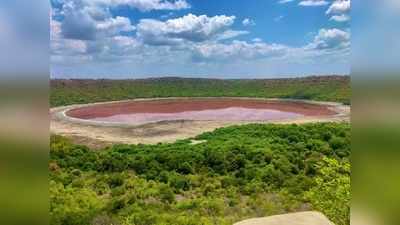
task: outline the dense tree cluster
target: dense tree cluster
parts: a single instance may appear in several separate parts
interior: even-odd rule
[[[282,98],[307,99],[313,100],[342,102],[348,104],[350,103],[350,76],[317,76],[315,77],[280,79],[250,80],[228,80],[206,79],[178,78],[169,78],[134,80],[52,80],[50,87],[50,102],[51,106],[57,106],[81,103],[102,102],[106,101],[121,100],[140,98],[175,97],[249,97]]]
[[[350,149],[350,124],[322,123],[299,125],[266,125],[256,124],[223,128],[200,135],[196,139],[206,141],[194,146],[189,139],[170,144],[146,145],[118,145],[99,151],[93,151],[86,147],[72,144],[65,138],[58,136],[51,136],[50,183],[50,202],[51,224],[97,224],[127,224],[140,225],[163,224],[189,225],[204,224],[231,224],[245,218],[305,210],[320,210],[338,225],[349,225],[350,171],[349,161]]]

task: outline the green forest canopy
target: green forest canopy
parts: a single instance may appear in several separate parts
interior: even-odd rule
[[[145,225],[164,224],[185,225],[231,224],[243,219],[304,210],[317,210],[322,212],[338,225],[349,225],[350,175],[350,125],[346,123],[317,123],[301,125],[267,125],[255,124],[217,129],[216,131],[202,134],[195,139],[207,141],[194,146],[189,139],[170,144],[146,145],[116,145],[100,151],[94,151],[84,146],[74,145],[66,138],[59,136],[51,136],[50,168],[50,205],[51,225],[122,224]]]
[[[303,78],[273,79],[256,80],[252,79],[230,80],[185,78],[161,78],[134,80],[51,80],[50,90],[50,103],[52,107],[72,104],[83,103],[99,102],[140,98],[171,97],[249,97],[282,98],[305,99],[323,101],[332,101],[350,104],[350,76],[314,76]]]

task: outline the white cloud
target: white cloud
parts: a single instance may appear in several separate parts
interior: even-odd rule
[[[140,43],[138,41],[131,37],[125,36],[116,36],[114,37],[113,38],[113,39],[116,43],[117,45],[122,46],[128,47],[131,46],[136,46]]]
[[[335,15],[330,18],[330,20],[332,20],[338,22],[346,22],[350,20],[350,16],[343,14],[341,15]]]
[[[228,30],[222,33],[217,35],[215,39],[218,40],[223,40],[230,39],[243,35],[249,34],[249,32],[248,31],[236,30]]]
[[[141,49],[142,45],[139,41],[132,37],[124,36],[116,36],[106,40],[105,44],[108,46],[107,50],[110,51],[106,54],[121,56],[126,56],[128,57],[133,54],[137,54]]]
[[[298,47],[289,46],[281,44],[269,44],[258,38],[253,39],[252,42],[240,41],[235,40],[230,43],[207,42],[195,44],[191,49],[194,61],[216,63],[214,62],[223,61],[230,62],[239,60],[252,61],[260,59],[287,62],[305,62],[309,63],[315,60],[320,60],[322,56],[331,57],[332,60],[339,58],[346,58],[350,45],[350,34],[349,32],[336,29],[321,29],[311,42],[304,46]]]
[[[108,9],[97,6],[84,4],[84,1],[73,0],[64,1],[61,10],[52,10],[52,17],[50,23],[50,33],[51,43],[50,47],[52,56],[51,59],[57,63],[75,63],[79,62],[83,63],[92,60],[101,60],[106,61],[133,51],[133,49],[138,49],[138,42],[132,37],[126,37],[121,35],[122,32],[130,32],[135,30],[135,26],[133,26],[128,18],[119,16],[113,18]],[[60,21],[55,20],[56,17]]]
[[[104,21],[101,21],[97,23],[96,28],[100,31],[108,32],[109,33],[114,34],[118,34],[119,32],[126,31],[124,32],[134,31],[136,28],[133,26],[128,18],[118,16],[115,18],[110,18]]]
[[[252,20],[248,18],[245,18],[242,22],[243,25],[246,26],[253,26],[257,24]]]
[[[124,31],[132,31],[136,29],[131,23],[130,19],[125,17],[112,17],[107,8],[103,8],[91,5],[86,5],[81,1],[69,0],[65,0],[62,9],[59,13],[63,18],[61,21],[61,32],[63,37],[67,39],[84,40],[94,40],[116,35]]]
[[[280,4],[284,4],[295,1],[293,0],[279,0],[278,3]]]
[[[185,0],[175,0],[171,1],[167,0],[85,0],[87,3],[92,4],[101,4],[106,5],[110,7],[115,7],[123,5],[135,8],[141,11],[146,12],[154,10],[178,10],[187,9],[191,7],[191,5]]]
[[[299,5],[302,6],[324,6],[329,4],[330,3],[324,0],[304,0],[300,2]]]
[[[50,39],[53,40],[61,38],[61,24],[60,22],[55,20],[51,18],[50,21]]]
[[[317,35],[315,37],[312,43],[308,44],[305,48],[307,50],[323,50],[321,51],[329,50],[327,51],[333,50],[337,50],[348,49],[350,46],[350,33],[339,29],[333,28],[335,29],[321,29]]]
[[[206,64],[218,66],[231,65],[243,65],[235,62],[242,61],[248,64],[259,62],[268,63],[272,61],[278,61],[285,65],[289,62],[312,60],[318,56],[325,54],[337,55],[341,51],[350,47],[350,36],[349,32],[336,29],[321,29],[312,42],[304,46],[295,47],[282,44],[270,44],[259,38],[255,38],[249,41],[239,41],[234,39],[242,35],[250,34],[248,31],[232,29],[237,17],[223,15],[213,16],[189,14],[179,18],[158,20],[154,19],[141,19],[135,27],[128,18],[112,15],[110,8],[119,5],[136,4],[131,6],[143,11],[147,11],[170,7],[153,4],[164,3],[176,4],[177,1],[119,0],[63,0],[64,4],[61,10],[54,10],[54,17],[51,21],[51,58],[54,65],[64,65],[70,68],[77,66],[84,66],[91,67],[100,66],[116,68],[123,64],[137,72],[136,67],[146,65],[149,70],[162,71],[153,68],[179,64],[181,67],[172,66],[170,72],[174,73],[176,69],[191,67],[184,65],[201,66]],[[247,26],[255,23],[249,18],[238,22]],[[278,21],[284,17],[279,16],[274,21]]]
[[[283,45],[275,44],[269,44],[262,42],[258,42],[250,43],[243,41],[238,41],[234,40],[230,44],[214,43],[205,43],[196,45],[193,50],[193,54],[194,60],[201,60],[199,61],[208,60],[244,60],[254,59],[276,57],[283,56],[288,51],[288,47]]]
[[[347,13],[350,9],[351,5],[350,0],[337,0],[335,1],[334,1],[326,12],[326,14],[340,14]]]
[[[188,15],[178,18],[165,21],[166,22],[153,19],[142,19],[137,26],[137,35],[144,43],[152,45],[174,45],[181,44],[186,41],[195,42],[200,42],[212,39],[213,38],[229,29],[233,24],[235,20],[235,16],[227,16],[223,15],[211,17],[205,15],[197,16],[189,13]]]
[[[140,57],[142,54],[143,47],[141,43],[132,37],[124,36],[116,36],[94,41],[89,41],[65,39],[52,40],[51,48],[52,54],[52,60],[55,59],[57,64],[74,64],[79,63],[83,64],[88,63],[91,61],[99,63],[100,62],[124,61],[128,59]]]
[[[61,29],[61,23],[52,19],[50,21],[50,27],[51,31],[50,36],[50,48],[53,54],[58,54],[71,55],[82,54],[86,53],[87,49],[87,46],[85,42],[81,40],[64,39],[62,38]]]

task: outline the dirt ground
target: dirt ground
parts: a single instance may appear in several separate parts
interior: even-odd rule
[[[164,99],[140,99],[114,102],[79,105],[74,105],[63,107],[59,107],[50,109],[51,120],[50,127],[51,133],[63,135],[71,138],[76,144],[84,144],[96,149],[99,149],[109,145],[117,143],[136,144],[155,144],[163,142],[170,143],[182,139],[192,138],[204,132],[212,131],[218,128],[233,125],[237,125],[253,123],[294,123],[323,122],[341,122],[350,120],[350,107],[337,103],[290,100],[266,99],[241,98],[168,98]],[[270,106],[280,110],[300,110],[304,116],[300,118],[271,121],[179,121],[165,121],[141,125],[137,126],[93,121],[71,117],[71,115],[78,116],[85,118],[96,109],[107,108],[113,105],[122,106],[132,106],[127,111],[140,108],[144,111],[155,110],[166,110],[162,108],[154,106],[156,100],[165,103],[169,102],[175,104],[182,101],[186,102],[184,108],[172,107],[178,110],[185,110],[195,107],[199,108],[206,106],[203,104],[189,104],[191,99],[199,100],[203,103],[205,102],[212,103],[213,108],[220,107],[220,104],[214,104],[223,102],[224,107],[230,106],[237,103],[244,104],[248,101],[254,107],[262,107],[261,101],[268,101]],[[102,112],[110,113],[111,111],[108,109]],[[120,107],[120,110],[126,110],[126,107]]]
[[[241,222],[236,223],[233,225],[334,225],[333,223],[322,214],[318,212],[298,212],[300,213],[295,213],[280,215],[272,216],[268,217],[260,218],[249,219]]]

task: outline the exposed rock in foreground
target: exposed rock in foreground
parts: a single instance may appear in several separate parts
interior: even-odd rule
[[[334,225],[328,218],[321,213],[317,212],[301,212],[299,213],[295,213],[280,215],[273,216],[261,218],[257,218],[245,220],[234,224],[235,225]]]

